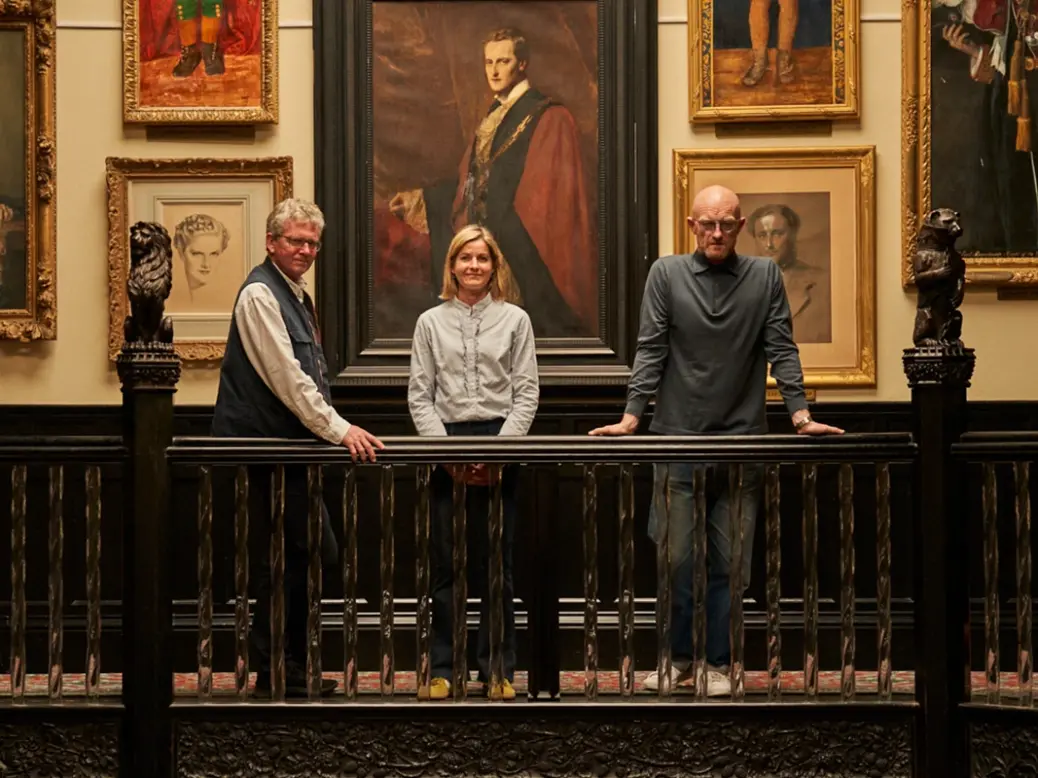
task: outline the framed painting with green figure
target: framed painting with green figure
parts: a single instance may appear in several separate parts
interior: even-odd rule
[[[162,123],[268,123],[277,121],[277,0],[124,0],[124,119],[129,122]]]

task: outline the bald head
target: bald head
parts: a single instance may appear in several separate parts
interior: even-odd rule
[[[733,254],[738,235],[745,221],[742,217],[738,196],[731,190],[722,186],[716,185],[707,187],[698,192],[692,203],[692,215],[688,218],[688,222],[696,238],[697,248],[711,263],[723,262]]]
[[[697,219],[705,213],[709,213],[711,218],[721,218],[725,215],[739,220],[741,213],[739,198],[731,189],[718,185],[713,185],[700,190],[695,197],[692,204],[692,218]]]

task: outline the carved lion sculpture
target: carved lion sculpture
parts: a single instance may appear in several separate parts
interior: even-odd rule
[[[958,309],[964,298],[966,265],[954,244],[962,232],[959,213],[948,208],[933,209],[926,215],[917,239],[917,249],[913,264],[915,282],[917,289],[917,312],[913,335],[914,344],[918,347],[961,347],[962,316]]]
[[[130,267],[127,287],[130,306],[130,315],[126,317],[124,324],[124,336],[127,343],[154,344],[171,344],[173,339],[173,327],[170,318],[164,315],[164,304],[172,288],[172,263],[171,240],[167,231],[161,224],[150,222],[137,222],[130,229]]]

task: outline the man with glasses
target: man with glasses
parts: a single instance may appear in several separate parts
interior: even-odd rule
[[[621,422],[592,430],[590,435],[626,435],[634,433],[651,397],[657,399],[649,431],[664,435],[759,435],[768,432],[765,409],[767,369],[769,363],[797,432],[806,435],[841,434],[842,430],[814,421],[808,411],[798,350],[792,336],[791,316],[780,268],[769,259],[741,256],[735,252],[736,239],[745,222],[737,195],[724,187],[712,186],[697,193],[688,222],[696,237],[696,253],[660,258],[649,269],[642,305],[639,334],[625,412]],[[706,489],[708,550],[706,649],[708,696],[729,695],[730,619],[729,567],[732,556],[729,517],[730,497],[727,467],[684,464],[657,464],[654,469],[654,496],[649,519],[649,535],[658,543],[660,539],[660,512],[669,501],[672,623],[672,687],[692,678],[692,590],[693,468],[703,468]],[[740,493],[744,534],[743,581],[748,587],[756,512],[762,481],[760,465],[745,465]],[[660,679],[655,671],[646,678],[645,687],[658,690]]]
[[[212,428],[213,436],[236,437],[319,439],[348,448],[353,460],[374,461],[382,443],[373,435],[342,418],[333,407],[316,314],[303,277],[317,259],[325,218],[315,203],[291,198],[277,204],[267,219],[266,238],[267,258],[248,275],[237,297],[222,365]],[[307,533],[308,495],[306,467],[299,465],[284,468],[285,594],[286,612],[286,693],[291,696],[305,696],[308,537]],[[271,508],[271,467],[250,467],[250,515],[260,527],[249,536],[256,539],[251,576],[257,609],[249,640],[258,659],[256,695],[269,695],[271,658],[269,541]],[[327,509],[322,502],[323,520],[322,555],[326,566],[336,565],[337,549]],[[322,693],[331,694],[337,683],[328,679],[322,683]]]

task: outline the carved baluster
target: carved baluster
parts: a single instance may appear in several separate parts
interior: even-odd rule
[[[198,525],[197,575],[198,585],[197,694],[199,701],[206,702],[211,699],[212,691],[213,581],[212,523],[212,493],[211,470],[210,466],[201,466],[197,519]]]
[[[656,501],[657,531],[658,535],[656,547],[657,595],[656,617],[657,639],[657,657],[658,697],[667,699],[672,695],[671,600],[672,565],[670,532],[671,524],[671,467],[669,463],[661,463],[656,466],[662,469],[663,477],[660,490],[656,491],[654,486],[654,497]]]
[[[586,700],[596,700],[598,695],[598,644],[597,640],[598,610],[597,489],[597,465],[586,463],[583,467],[583,568],[585,604],[584,617],[584,659],[585,669],[584,690]]]
[[[780,591],[781,553],[780,534],[781,530],[780,507],[780,465],[767,466],[765,482],[766,547],[767,652],[768,660],[768,701],[778,701],[781,697],[781,620]]]
[[[63,495],[64,471],[62,466],[58,465],[50,467],[50,477],[49,556],[48,597],[49,623],[49,667],[48,690],[50,701],[61,701],[63,688],[63,639],[64,635],[63,620],[63,551],[64,543],[63,520]]]

